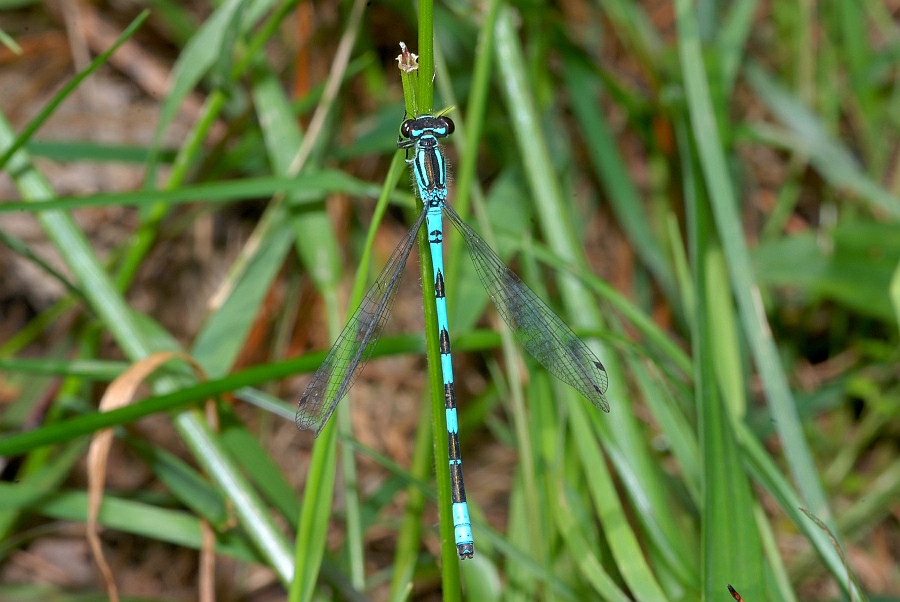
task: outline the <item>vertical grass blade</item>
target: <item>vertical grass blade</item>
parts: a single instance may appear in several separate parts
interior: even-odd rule
[[[691,0],[676,0],[676,18],[679,39],[678,48],[693,137],[697,145],[700,164],[707,188],[717,229],[728,265],[730,282],[737,301],[741,321],[764,386],[770,409],[793,476],[804,500],[828,525],[833,525],[833,519],[807,444],[792,395],[763,309],[759,289],[753,279],[753,273],[733,190],[710,97],[694,9]]]
[[[561,260],[583,266],[583,252],[573,226],[569,204],[563,201],[535,104],[525,73],[523,55],[510,8],[504,6],[497,21],[495,54],[497,67],[519,152],[543,233],[548,245]],[[609,388],[607,396],[612,406],[611,413],[600,417],[595,412],[589,415],[632,499],[641,509],[640,515],[654,543],[681,579],[689,582],[695,570],[690,559],[697,557],[688,551],[688,545],[680,530],[654,460],[650,456],[640,427],[627,403],[628,395],[624,385],[625,379],[617,357],[598,344],[599,356],[609,375]],[[562,275],[560,279],[561,296],[573,325],[588,330],[599,330],[603,326],[596,305],[587,290],[573,275]]]
[[[715,231],[698,185],[697,193],[688,198],[688,229],[695,290],[693,344],[695,367],[695,388],[702,473],[701,535],[702,571],[701,594],[706,601],[716,599],[724,583],[734,583],[752,599],[763,599],[762,551],[754,517],[751,491],[742,466],[723,393],[735,392],[732,386],[719,387],[720,382],[727,381],[729,374],[719,374],[716,358],[724,343],[713,341],[734,327],[726,321],[728,312],[713,309],[715,304],[731,304],[730,295],[723,294],[715,287],[726,278],[722,264],[716,261]],[[696,170],[691,161],[690,145],[683,143],[686,177],[691,179]]]

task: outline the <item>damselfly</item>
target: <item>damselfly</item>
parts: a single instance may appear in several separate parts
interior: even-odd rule
[[[609,406],[604,396],[609,380],[604,367],[587,345],[504,263],[447,202],[447,170],[439,139],[453,134],[454,124],[448,117],[424,115],[402,122],[398,147],[412,151],[411,166],[424,209],[395,250],[382,271],[343,330],[300,399],[296,419],[297,428],[314,430],[318,435],[371,356],[397,294],[399,281],[420,227],[426,223],[432,258],[448,436],[452,505],[457,550],[460,558],[472,558],[474,546],[463,481],[458,435],[458,424],[444,283],[442,216],[446,216],[462,235],[481,281],[500,314],[526,350],[553,374],[579,391],[597,407],[608,412]]]

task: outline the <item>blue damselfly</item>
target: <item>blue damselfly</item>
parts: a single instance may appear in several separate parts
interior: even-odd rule
[[[446,162],[438,140],[453,133],[454,125],[449,117],[423,115],[402,122],[398,147],[412,152],[412,158],[408,159],[423,206],[421,213],[395,250],[384,268],[345,327],[300,399],[296,420],[297,428],[314,430],[318,434],[359,375],[372,353],[397,294],[399,281],[420,227],[426,223],[433,267],[433,284],[436,300],[450,463],[452,508],[457,549],[460,558],[471,558],[475,552],[463,480],[458,434],[458,424],[444,283],[442,217],[446,216],[462,235],[481,281],[500,314],[526,350],[554,375],[579,391],[598,408],[608,412],[609,406],[604,396],[608,385],[606,370],[591,350],[496,254],[447,202],[448,191]]]

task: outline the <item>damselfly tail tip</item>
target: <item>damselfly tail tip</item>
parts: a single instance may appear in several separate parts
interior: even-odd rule
[[[729,584],[727,586],[729,591],[734,599],[738,602],[743,602],[743,599],[737,591]]]
[[[457,545],[458,555],[461,560],[474,558],[474,543],[461,543]]]

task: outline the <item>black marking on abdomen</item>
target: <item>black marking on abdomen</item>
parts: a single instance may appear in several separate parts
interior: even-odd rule
[[[449,334],[446,328],[442,328],[440,334],[440,354],[449,354],[451,353],[449,337]]]
[[[464,484],[462,476],[462,469],[461,464],[451,464],[450,468],[451,486],[451,498],[454,503],[466,502],[466,496]]]
[[[456,406],[455,396],[454,383],[451,382],[444,385],[445,409],[455,408]]]
[[[435,281],[435,294],[436,298],[444,298],[445,294],[444,281],[442,273],[439,269]]]

